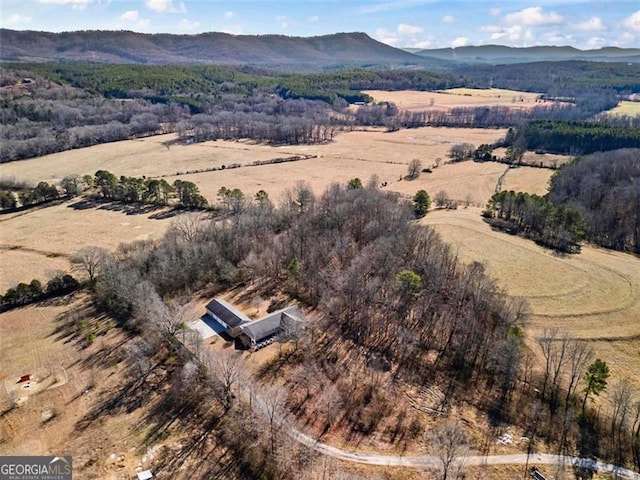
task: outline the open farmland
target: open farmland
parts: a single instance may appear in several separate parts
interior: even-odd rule
[[[539,195],[543,195],[547,193],[549,184],[553,171],[549,169],[544,169],[522,166],[521,167],[508,169],[503,181],[502,190],[507,190],[520,191]]]
[[[331,182],[343,182],[359,176],[363,181],[376,174],[385,188],[411,197],[418,189],[425,189],[433,196],[440,191],[457,200],[483,206],[494,192],[497,181],[507,168],[504,164],[466,162],[442,165],[412,181],[404,180],[408,163],[415,158],[421,159],[424,167],[432,167],[437,157],[445,161],[452,144],[468,142],[477,144],[494,142],[504,135],[504,130],[458,129],[426,127],[389,133],[379,130],[342,133],[330,144],[276,147],[246,142],[221,141],[166,147],[163,143],[176,137],[168,135],[95,146],[23,161],[0,164],[0,176],[13,177],[33,183],[58,180],[69,174],[92,174],[99,169],[107,169],[117,175],[164,176],[169,181],[180,179],[194,182],[210,203],[215,203],[219,187],[239,188],[249,196],[263,188],[276,203],[283,192],[301,180],[308,181],[318,194]],[[113,249],[121,243],[159,238],[175,219],[162,210],[123,208],[109,204],[83,205],[83,201],[75,200],[64,204],[0,216],[0,246],[2,250],[0,290],[35,277],[45,281],[52,272],[69,269],[69,256],[86,244]],[[551,171],[522,167],[508,172],[505,181],[505,188],[520,188],[533,193],[544,193]],[[307,154],[314,158],[285,163],[251,166],[252,161],[287,157]],[[243,165],[237,168],[180,175],[176,173],[234,164]]]
[[[455,88],[436,92],[424,91],[389,91],[371,90],[363,92],[369,95],[377,102],[387,101],[396,104],[400,109],[412,111],[420,111],[428,109],[447,110],[458,107],[497,106],[528,109],[546,102],[539,99],[541,94],[501,89],[485,89]]]
[[[132,339],[109,320],[96,314],[87,295],[77,294],[55,305],[39,304],[0,314],[0,407],[2,414],[0,424],[0,455],[73,455],[73,478],[115,480],[135,477],[136,467],[147,468],[163,458],[157,454],[162,447],[172,448],[176,429],[166,433],[162,440],[150,441],[158,421],[156,401],[163,399],[152,390],[144,392],[127,368],[126,353]],[[23,374],[33,374],[29,382],[15,383]],[[135,393],[144,397],[145,401],[135,402]],[[152,382],[162,381],[162,375],[148,379]],[[132,403],[121,403],[123,397]],[[15,402],[19,407],[10,408]]]
[[[0,177],[9,177],[34,183],[41,181],[56,182],[71,174],[93,174],[100,169],[106,169],[117,175],[138,176],[173,176],[190,171],[198,171],[235,164],[248,165],[255,161],[262,161],[298,155],[316,155],[321,158],[336,159],[336,171],[313,159],[301,160],[299,172],[280,179],[270,189],[259,186],[271,193],[278,193],[289,186],[288,182],[317,177],[321,179],[316,185],[324,187],[333,180],[340,180],[340,171],[350,169],[355,175],[345,176],[347,180],[356,176],[365,179],[375,173],[381,177],[381,181],[396,180],[406,173],[406,167],[413,158],[420,158],[426,166],[431,165],[437,157],[446,161],[451,145],[468,142],[477,145],[494,142],[504,137],[506,129],[473,129],[426,127],[389,133],[382,130],[348,132],[337,135],[331,143],[319,145],[272,146],[244,141],[218,141],[166,147],[165,143],[177,138],[172,134],[117,142],[43,156],[38,158],[0,165]],[[219,170],[210,175],[251,175],[256,177],[269,176],[268,171],[272,164],[235,169],[231,172]],[[299,162],[280,164],[285,170],[290,169]],[[225,179],[227,186],[231,187],[233,178]],[[205,190],[207,185],[198,185]]]
[[[112,250],[122,243],[159,238],[177,217],[169,215],[165,218],[161,213],[166,210],[127,214],[119,209],[109,209],[109,204],[84,209],[72,208],[80,202],[76,199],[62,204],[0,217],[0,290],[5,290],[21,281],[29,281],[33,278],[44,280],[52,276],[53,271],[68,271],[70,267],[69,257],[78,250],[88,245],[101,247]]]
[[[528,299],[532,314],[526,329],[530,339],[535,338],[546,328],[557,328],[576,337],[589,340],[598,354],[613,365],[620,365],[614,375],[627,377],[640,387],[640,372],[637,355],[640,332],[640,259],[627,254],[586,246],[579,255],[559,255],[528,240],[492,230],[481,218],[479,209],[470,208],[453,211],[434,211],[424,219],[424,223],[434,226],[444,240],[451,243],[465,262],[478,261],[484,263],[488,272],[509,294]],[[618,350],[615,345],[625,347]]]
[[[640,116],[640,102],[636,101],[620,101],[616,107],[606,112],[610,115],[615,115]]]

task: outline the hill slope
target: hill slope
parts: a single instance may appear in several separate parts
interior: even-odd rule
[[[487,63],[491,64],[502,63],[519,63],[543,61],[549,61],[584,60],[604,62],[625,62],[640,63],[640,48],[626,48],[610,47],[594,50],[581,50],[568,46],[544,46],[517,48],[498,45],[484,45],[482,46],[467,46],[455,48],[449,48],[412,51],[416,55],[455,62],[472,63]]]
[[[214,32],[195,35],[144,34],[127,31],[87,31],[58,33],[27,31],[18,31],[2,29],[0,33],[0,59],[4,61],[23,61],[36,62],[62,60],[152,64],[180,64],[211,63],[231,65],[249,64],[256,65],[303,65],[326,66],[342,64],[364,65],[371,64],[424,64],[425,58],[388,46],[373,39],[363,33],[341,33],[316,37],[290,37],[279,35],[245,35],[239,36]]]

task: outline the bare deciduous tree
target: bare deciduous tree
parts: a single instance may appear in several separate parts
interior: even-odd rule
[[[246,370],[241,357],[237,352],[225,352],[227,351],[216,354],[210,354],[207,363],[211,372],[221,385],[223,392],[223,403],[227,409],[231,407],[234,396],[232,392],[233,387],[242,380],[243,375]]]
[[[457,424],[449,420],[447,420],[425,433],[424,438],[424,444],[427,454],[438,458],[438,475],[441,480],[447,480],[451,478],[457,478],[462,471],[464,465],[464,461],[469,451],[470,446],[468,438],[464,430]]]
[[[88,274],[90,282],[94,282],[95,278],[101,267],[105,257],[108,253],[105,249],[92,246],[84,247],[73,255],[71,261],[78,268],[84,270]]]
[[[410,179],[415,179],[419,177],[422,169],[422,161],[419,159],[412,159],[408,165],[407,176]]]

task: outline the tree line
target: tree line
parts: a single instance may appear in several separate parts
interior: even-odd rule
[[[559,169],[552,178],[548,196],[554,203],[578,210],[586,220],[585,234],[587,240],[601,246],[618,250],[640,253],[640,149],[624,149],[615,151],[596,153],[577,159]]]
[[[531,150],[540,150],[554,153],[575,155],[592,153],[598,151],[606,151],[624,148],[640,148],[640,126],[609,125],[602,119],[597,122],[568,122],[553,120],[535,120],[529,122],[515,134],[513,142],[521,145],[525,148]]]
[[[580,251],[580,241],[584,238],[585,222],[583,217],[577,210],[561,205],[557,205],[547,198],[532,194],[504,190],[493,195],[489,201],[483,215],[490,225],[513,234],[521,235],[551,248],[570,253]]]
[[[23,306],[50,298],[68,294],[79,288],[80,284],[75,278],[68,274],[60,274],[51,278],[44,287],[39,280],[34,279],[29,283],[20,282],[14,287],[9,288],[4,294],[0,295],[0,312],[14,308]]]

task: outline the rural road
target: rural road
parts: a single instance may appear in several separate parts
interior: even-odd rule
[[[434,467],[440,464],[438,458],[433,456],[421,455],[408,456],[353,452],[320,442],[299,430],[287,417],[284,412],[274,413],[272,418],[283,427],[291,438],[321,454],[344,461],[370,465],[417,468]],[[469,466],[510,464],[515,465],[569,465],[574,465],[594,471],[605,473],[615,473],[617,478],[640,480],[640,474],[618,466],[590,459],[549,454],[535,453],[528,456],[524,454],[476,456],[469,456],[458,460]],[[256,406],[266,414],[270,409],[263,397],[257,394],[250,383],[238,382],[237,394]]]
[[[399,456],[352,452],[323,443],[302,432],[290,423],[280,418],[289,436],[298,442],[312,449],[321,454],[345,461],[371,465],[406,467],[433,467],[438,466],[440,462],[436,457],[424,455],[416,456]],[[640,480],[640,474],[624,468],[590,459],[549,454],[535,453],[529,456],[527,461],[527,454],[476,456],[469,456],[462,459],[465,465],[471,466],[486,465],[516,464],[542,465],[574,465],[594,471],[604,473],[616,473],[618,478]],[[267,408],[262,398],[252,392],[253,401],[264,410]]]

